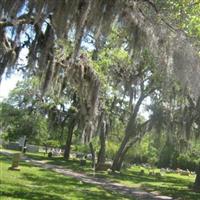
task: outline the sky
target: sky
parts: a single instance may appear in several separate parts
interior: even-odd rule
[[[8,97],[10,91],[14,89],[18,81],[20,81],[24,78],[22,78],[22,74],[18,72],[16,72],[11,75],[11,76],[6,78],[6,76],[4,75],[0,84],[0,101],[4,100],[3,99]]]
[[[5,98],[7,98],[9,94],[9,92],[15,88],[18,81],[24,80],[23,79],[22,72],[19,72],[15,71],[8,77],[4,74],[0,83],[0,102]],[[23,48],[20,53],[19,56],[18,64],[25,65],[27,64],[27,58],[26,58],[28,54],[28,50],[27,48]]]

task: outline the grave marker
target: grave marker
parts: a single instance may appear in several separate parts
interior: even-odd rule
[[[12,170],[20,171],[19,164],[20,159],[21,157],[21,153],[15,153],[14,155],[13,153],[12,166],[7,169]]]

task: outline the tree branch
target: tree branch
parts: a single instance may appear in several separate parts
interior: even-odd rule
[[[145,2],[151,6],[154,10],[156,13],[156,14],[160,16],[160,18],[171,30],[175,32],[180,31],[180,30],[174,27],[162,17],[159,15],[159,10],[158,10],[156,6],[152,1],[148,0],[143,0],[143,2]],[[144,17],[144,14],[141,9],[139,9],[140,11],[143,15]]]
[[[1,20],[0,23],[0,27],[2,28],[10,26],[14,26],[26,24],[33,24],[34,22],[34,18],[27,15],[24,15],[16,19],[10,20],[12,21]]]

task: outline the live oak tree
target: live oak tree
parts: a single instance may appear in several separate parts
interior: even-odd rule
[[[160,73],[158,76],[158,72],[148,52],[146,52],[141,56],[143,57],[142,62],[135,66],[132,76],[126,78],[125,82],[127,81],[130,88],[128,93],[129,103],[129,109],[130,113],[128,118],[124,137],[116,154],[113,162],[112,169],[113,171],[121,169],[122,163],[127,152],[130,148],[134,144],[144,136],[144,134],[148,132],[151,128],[151,121],[147,120],[143,122],[140,122],[139,115],[139,111],[142,104],[146,97],[150,97],[155,91],[159,91],[161,84],[162,75]]]

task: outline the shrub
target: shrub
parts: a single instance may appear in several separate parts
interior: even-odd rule
[[[180,154],[177,159],[177,167],[179,168],[187,170],[185,169],[187,169],[191,171],[195,171],[196,168],[199,161],[199,159],[195,159],[193,158],[188,154]]]
[[[77,145],[74,145],[74,146],[73,150],[77,152],[88,153],[90,152],[89,145],[81,144]]]
[[[117,145],[116,143],[112,141],[108,141],[107,143],[107,147],[106,156],[107,158],[112,160],[114,157],[117,151],[119,146],[118,147],[118,143]]]

